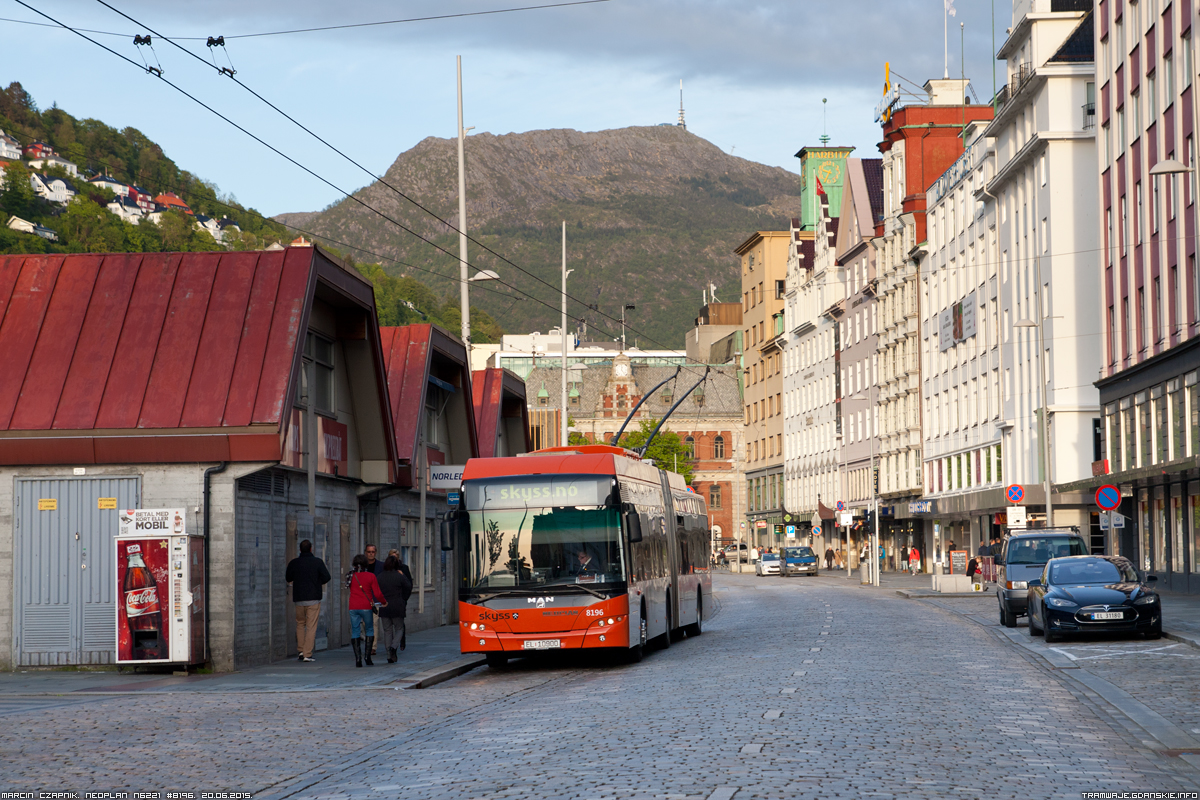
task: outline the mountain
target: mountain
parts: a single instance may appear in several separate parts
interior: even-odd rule
[[[740,278],[734,248],[756,230],[783,229],[800,208],[800,176],[730,155],[703,139],[675,125],[588,132],[560,129],[501,135],[475,134],[466,141],[468,226],[471,236],[504,258],[498,258],[477,245],[469,246],[470,270],[493,269],[509,284],[543,301],[537,302],[495,282],[472,284],[471,304],[487,311],[509,332],[546,331],[559,323],[562,220],[567,222],[567,267],[575,272],[568,278],[569,313],[589,320],[589,338],[616,338],[621,326],[584,306],[597,303],[601,312],[619,319],[623,304],[637,304],[627,315],[629,340],[645,347],[683,347],[683,334],[691,327],[708,283],[716,284],[720,300],[740,297]],[[311,231],[358,260],[375,260],[345,246],[349,244],[400,262],[382,264],[390,274],[415,276],[447,296],[456,291],[458,234],[378,181],[354,193],[365,204],[445,248],[447,255],[348,198],[318,212],[286,213],[275,219]],[[457,141],[430,137],[400,155],[386,172],[385,181],[457,227]],[[541,284],[521,269],[550,283]]]

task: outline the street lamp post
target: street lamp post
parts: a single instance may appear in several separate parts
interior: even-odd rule
[[[624,352],[626,348],[625,323],[625,312],[628,310],[636,310],[636,304],[624,304],[621,313],[621,334],[622,352]]]
[[[565,219],[562,223],[562,269],[561,292],[561,383],[560,428],[560,447],[568,444],[568,420],[567,416],[568,394],[567,352],[568,348],[567,319],[567,304],[566,281],[569,274],[575,270],[566,270],[566,224]]]
[[[1046,511],[1045,528],[1053,528],[1053,514],[1051,474],[1051,447],[1049,435],[1048,379],[1045,373],[1044,356],[1044,323],[1046,319],[1039,296],[1038,301],[1038,321],[1022,320],[1013,324],[1016,328],[1036,328],[1037,366],[1039,374],[1042,411],[1040,428],[1041,432],[1043,457],[1043,477]],[[1040,289],[1041,281],[1039,258],[1038,279]]]
[[[462,74],[461,65],[461,56],[457,56],[458,118],[457,144],[458,162],[459,220],[460,280],[461,337],[467,350],[468,365],[470,361],[471,338],[469,312],[467,230],[466,211],[464,141],[468,129],[463,126]]]

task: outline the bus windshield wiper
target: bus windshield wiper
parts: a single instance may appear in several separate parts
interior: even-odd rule
[[[476,602],[483,603],[495,598],[507,596],[535,596],[545,594],[563,595],[569,592],[562,592],[546,591],[551,587],[542,587],[540,588],[514,588],[496,592],[478,597]],[[602,600],[607,600],[608,596],[586,586],[578,584],[570,584],[565,586],[582,590]]]

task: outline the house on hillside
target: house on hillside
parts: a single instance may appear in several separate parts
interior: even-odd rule
[[[0,382],[0,583],[14,590],[0,593],[0,669],[29,665],[109,664],[114,660],[117,588],[112,545],[121,509],[178,509],[186,531],[200,533],[206,543],[207,582],[192,592],[203,605],[208,661],[219,672],[296,656],[294,609],[282,574],[306,538],[336,577],[368,543],[401,551],[419,585],[409,604],[409,630],[456,622],[456,566],[436,545],[435,516],[448,508],[444,490],[422,489],[421,469],[431,464],[460,464],[477,452],[464,344],[448,332],[430,325],[379,329],[371,284],[317,247],[293,247],[274,251],[0,257],[0,306],[5,308],[0,344],[14,381]],[[317,650],[340,648],[350,639],[345,585],[337,578],[326,586],[317,635]],[[56,536],[68,523],[78,538]]]
[[[196,226],[213,237],[218,242],[223,241],[223,235],[221,229],[217,220],[202,214],[196,214],[195,217]]]
[[[65,205],[76,195],[76,190],[73,184],[65,179],[38,173],[32,173],[29,179],[36,194],[43,199]]]
[[[56,232],[48,228],[12,215],[7,222],[7,227],[13,230],[39,236],[50,241],[57,241],[58,239]]]
[[[15,160],[21,159],[22,155],[22,150],[18,141],[0,129],[0,159]]]
[[[225,237],[229,234],[237,234],[241,232],[240,227],[232,220],[227,217],[223,217],[218,221],[218,226],[221,232],[221,237],[220,241],[225,242]]]
[[[98,175],[88,180],[88,183],[94,186],[110,190],[118,197],[129,197],[131,188],[130,186],[107,175]]]
[[[144,213],[148,213],[155,210],[155,204],[151,193],[141,187],[132,184],[128,186],[128,197],[137,203]]]
[[[22,148],[22,155],[25,159],[32,160],[55,154],[53,149],[46,143],[39,141],[34,141]]]
[[[123,220],[132,224],[139,224],[144,215],[143,209],[133,200],[126,196],[118,196],[106,205],[107,210],[123,219]]]
[[[156,211],[161,211],[171,209],[179,210],[189,215],[193,215],[193,211],[183,200],[173,193],[168,192],[157,195],[153,199]]]
[[[31,170],[42,170],[54,168],[59,168],[64,170],[69,175],[73,177],[78,177],[78,168],[74,163],[56,154],[51,153],[47,155],[30,160],[28,165]]]

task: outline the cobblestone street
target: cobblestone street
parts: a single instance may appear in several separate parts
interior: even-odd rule
[[[243,791],[270,798],[735,798],[853,797],[1076,798],[1088,791],[1199,791],[1195,756],[1178,751],[1199,748],[1200,650],[1168,640],[1077,642],[1048,648],[1021,628],[1007,632],[997,626],[988,597],[909,601],[886,589],[861,588],[839,577],[778,579],[720,574],[714,579],[719,607],[700,638],[685,639],[635,665],[601,664],[570,657],[531,663],[515,661],[504,672],[483,668],[425,690],[403,690],[377,685],[288,692],[114,692],[112,697],[0,695],[0,713],[8,724],[0,735],[0,791],[56,790]]]

